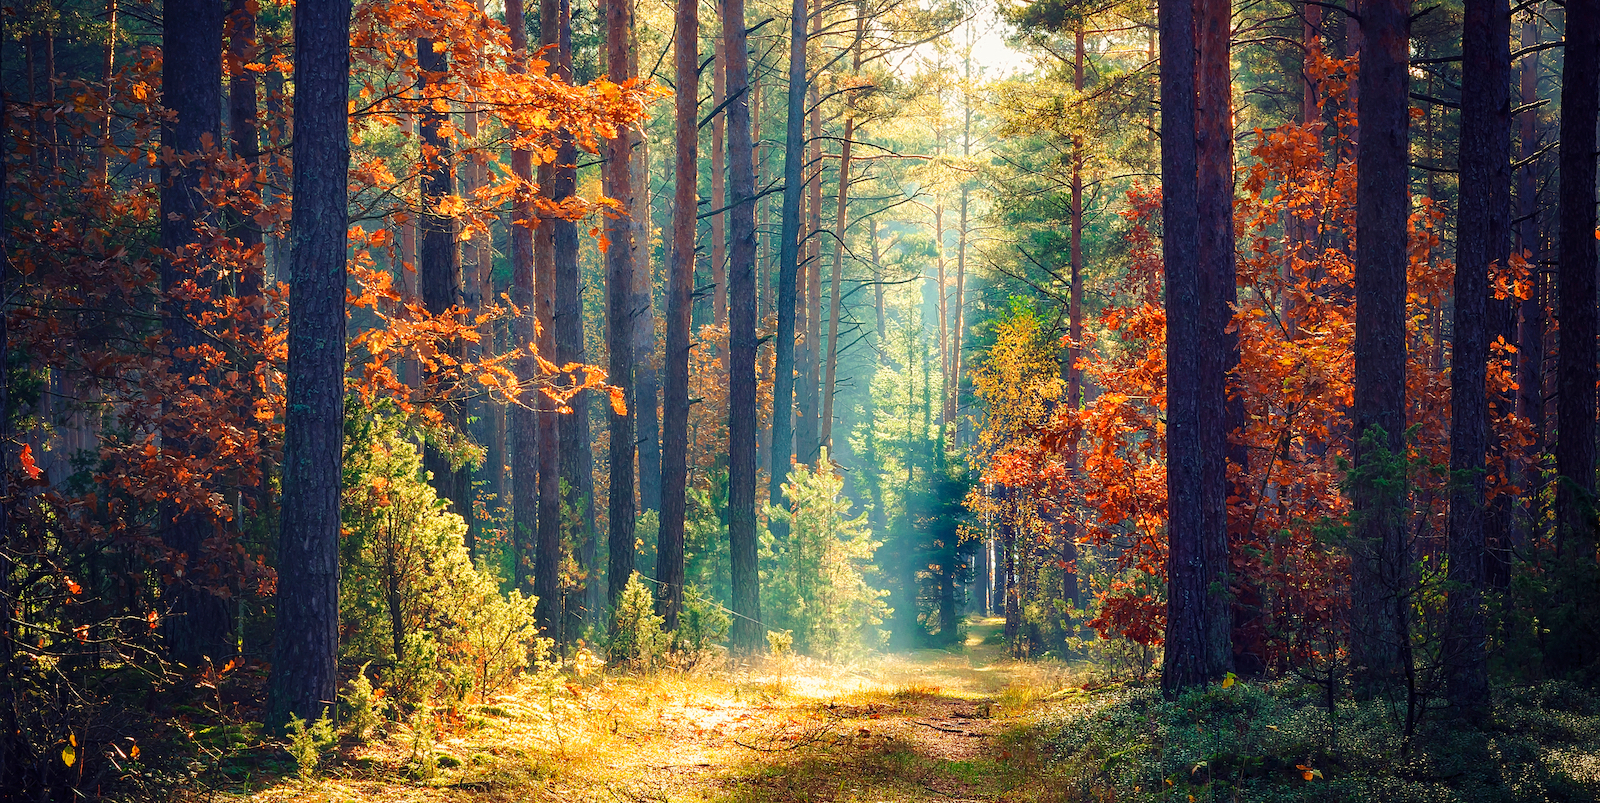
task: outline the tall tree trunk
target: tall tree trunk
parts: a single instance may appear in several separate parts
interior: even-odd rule
[[[590,410],[593,393],[582,392],[567,402],[572,412],[560,418],[559,435],[563,445],[560,454],[560,476],[567,489],[562,503],[569,508],[568,520],[574,527],[566,536],[579,573],[564,605],[567,619],[561,644],[576,636],[598,607],[600,591],[594,509],[593,461],[591,439]],[[551,220],[555,271],[555,300],[554,321],[557,361],[563,364],[587,364],[583,322],[582,277],[580,272],[577,224],[567,219]],[[541,10],[541,37],[546,45],[556,44],[555,75],[568,84],[573,80],[573,59],[570,0],[554,0],[554,21]],[[558,201],[575,194],[577,152],[570,132],[562,131],[549,196]]]
[[[822,446],[831,450],[836,376],[839,352],[838,340],[842,298],[842,269],[846,234],[852,148],[855,125],[852,102],[846,99],[845,124],[841,147],[834,239],[834,251],[830,287],[830,308],[825,373],[822,385],[823,400],[819,439]],[[860,75],[861,45],[864,35],[865,15],[858,7],[855,38],[852,47],[852,75]]]
[[[804,348],[801,369],[801,388],[798,395],[796,454],[798,462],[813,466],[818,459],[820,446],[819,405],[821,337],[821,281],[823,236],[821,210],[823,202],[823,159],[820,102],[816,85],[808,87],[810,100],[809,127],[809,162],[812,166],[807,207],[804,303],[805,307]],[[818,13],[812,17],[811,39],[819,38],[822,17]]]
[[[1229,332],[1236,296],[1235,240],[1233,222],[1234,195],[1230,57],[1231,3],[1227,0],[1199,0],[1196,33],[1198,39],[1196,127],[1200,294],[1200,445],[1202,457],[1202,505],[1205,517],[1204,546],[1207,566],[1215,566],[1217,584],[1208,586],[1207,642],[1214,674],[1228,670],[1234,662],[1228,549],[1228,460],[1240,460],[1229,444],[1229,435],[1243,421],[1228,393],[1228,381],[1239,360],[1237,337]],[[1264,668],[1263,657],[1252,650],[1244,655],[1244,669],[1254,675]],[[1251,612],[1241,608],[1239,618],[1249,621]]]
[[[1074,411],[1081,409],[1083,402],[1082,370],[1077,366],[1082,353],[1083,254],[1082,249],[1083,221],[1083,185],[1084,147],[1082,136],[1077,136],[1073,143],[1070,213],[1070,261],[1069,338],[1067,376],[1068,408]],[[1075,30],[1074,87],[1081,97],[1084,86],[1084,66],[1085,50],[1083,24]],[[1077,556],[1077,532],[1074,520],[1068,515],[1068,543],[1071,554],[1070,559],[1075,561]],[[1076,475],[1078,468],[1078,444],[1075,440],[1068,448],[1068,475]],[[1078,583],[1075,564],[1068,572],[1075,600]]]
[[[635,433],[633,389],[635,321],[634,254],[631,239],[635,226],[626,215],[606,219],[610,247],[606,251],[607,263],[609,382],[624,389],[625,409],[620,412],[608,405],[609,440],[608,543],[608,603],[615,605],[634,570],[635,545],[634,452]],[[604,7],[607,42],[607,67],[612,81],[622,82],[631,77],[630,61],[632,33],[631,0],[606,0]],[[606,163],[608,194],[630,210],[635,209],[630,159],[634,132],[628,128],[607,143],[608,159]]]
[[[229,128],[233,157],[244,162],[250,172],[253,185],[259,183],[260,140],[259,135],[259,109],[256,73],[246,67],[258,59],[256,17],[245,0],[230,0],[227,26],[229,74]],[[265,307],[264,280],[264,253],[254,253],[238,278],[235,291],[246,312],[240,331],[249,342],[257,342],[264,334]],[[243,250],[259,252],[263,245],[262,231],[251,218],[251,207],[231,214],[230,234]],[[263,453],[252,468],[259,472],[256,480],[241,490],[252,498],[258,514],[265,514],[270,493]],[[260,360],[249,356],[243,366],[245,375],[252,375]],[[114,30],[116,8],[114,0],[108,5]],[[255,420],[248,410],[240,410],[240,417],[246,421]],[[111,59],[109,46],[106,58],[106,70],[109,82]],[[264,428],[257,426],[258,435],[265,437]]]
[[[1449,590],[1446,656],[1447,696],[1452,706],[1470,720],[1481,720],[1488,712],[1489,695],[1485,646],[1487,623],[1483,602],[1486,556],[1485,463],[1489,426],[1486,380],[1489,356],[1489,274],[1494,264],[1504,265],[1510,249],[1510,12],[1507,0],[1467,0],[1464,7],[1461,130],[1459,148],[1460,181],[1451,368],[1452,412],[1450,451],[1452,476],[1449,521]]]
[[[723,0],[723,52],[726,58],[727,89],[731,98],[727,111],[732,207],[728,210],[731,237],[728,273],[729,311],[729,539],[734,620],[729,634],[733,648],[744,653],[758,651],[764,638],[760,622],[756,493],[758,479],[756,431],[759,417],[757,389],[755,176],[749,91],[750,74],[744,0]]]
[[[1595,0],[1568,0],[1566,7],[1566,41],[1562,82],[1560,136],[1559,316],[1556,464],[1558,479],[1556,501],[1556,553],[1565,554],[1569,541],[1589,542],[1595,521],[1594,488],[1596,389],[1596,314],[1595,165],[1597,104],[1600,100],[1600,3]]]
[[[876,329],[880,349],[886,337],[885,301],[884,296],[884,279],[881,260],[880,245],[878,233],[878,220],[875,215],[869,221],[870,256],[873,268],[875,319]]]
[[[512,171],[520,185],[513,199],[509,236],[512,279],[509,297],[517,313],[511,323],[513,345],[524,353],[516,359],[516,378],[524,392],[510,411],[513,515],[511,543],[514,586],[525,593],[533,593],[535,539],[540,530],[540,445],[541,409],[545,404],[542,394],[531,388],[540,379],[540,367],[529,350],[538,343],[534,254],[534,229],[537,224],[534,196],[532,151],[513,146],[510,156]],[[505,0],[505,18],[515,56],[519,59],[528,54],[524,0]],[[519,73],[526,70],[520,60],[513,60],[510,70]]]
[[[791,466],[792,424],[791,413],[794,397],[796,278],[800,252],[800,203],[803,191],[805,88],[806,84],[807,0],[791,0],[789,72],[784,160],[784,190],[782,202],[779,247],[780,251],[777,296],[777,328],[775,336],[775,366],[769,492],[770,505],[780,507],[786,504],[782,488]],[[774,535],[781,539],[787,536],[786,523],[775,521],[770,524]]]
[[[1395,680],[1402,670],[1410,571],[1404,526],[1406,502],[1404,467],[1406,333],[1405,329],[1409,153],[1409,107],[1407,83],[1409,4],[1406,0],[1363,0],[1361,5],[1360,136],[1357,145],[1357,244],[1354,276],[1357,314],[1354,346],[1355,478],[1351,491],[1356,521],[1356,543],[1352,557],[1353,617],[1351,659],[1363,683],[1380,684]]]
[[[950,372],[948,290],[945,245],[944,207],[942,198],[936,197],[934,206],[936,287],[936,305],[938,320],[937,338],[941,378],[939,428],[939,439],[942,444],[947,429],[950,391]],[[942,129],[938,134],[937,150],[943,156],[944,149]]]
[[[661,510],[661,456],[658,376],[655,360],[657,346],[654,307],[654,274],[651,241],[651,201],[649,139],[638,131],[634,136],[639,151],[634,162],[634,205],[631,212],[634,228],[635,271],[634,275],[635,341],[635,387],[634,398],[638,445],[638,474],[640,505],[643,510]],[[632,74],[637,75],[637,40],[631,58]]]
[[[172,113],[160,129],[163,149],[184,157],[201,154],[207,140],[214,144],[221,140],[223,7],[216,2],[172,0],[165,6],[166,19],[184,23],[163,26],[162,104]],[[221,522],[208,512],[170,503],[163,506],[162,542],[170,552],[171,606],[175,614],[164,619],[164,633],[173,659],[193,666],[205,656],[219,657],[234,651],[229,638],[230,618],[225,600],[204,588],[198,581],[206,576],[204,543],[220,532]],[[168,253],[160,265],[162,293],[171,294],[186,280],[216,292],[216,276],[198,245],[197,224],[216,222],[216,210],[207,199],[201,185],[203,169],[198,163],[185,164],[175,158],[162,160],[159,203],[161,245]],[[172,370],[193,382],[204,382],[199,364],[182,353],[201,344],[204,337],[197,324],[205,306],[169,294],[164,302],[165,344],[172,355]],[[206,449],[204,434],[184,422],[176,410],[169,410],[163,428],[163,449],[183,457]]]
[[[1517,341],[1517,415],[1528,422],[1534,436],[1522,458],[1525,494],[1524,509],[1517,539],[1524,544],[1534,535],[1532,531],[1543,518],[1543,506],[1540,496],[1531,487],[1540,470],[1547,445],[1545,435],[1545,344],[1546,328],[1545,313],[1546,289],[1545,272],[1540,267],[1542,248],[1539,233],[1537,182],[1540,160],[1535,157],[1539,147],[1538,110],[1531,106],[1538,96],[1539,56],[1537,52],[1524,55],[1519,71],[1520,87],[1519,102],[1525,109],[1519,116],[1520,160],[1523,164],[1517,185],[1517,248],[1530,265],[1530,296],[1520,302]],[[1539,41],[1539,20],[1531,16],[1522,26],[1520,46],[1527,49]]]
[[[309,720],[319,717],[337,693],[338,581],[342,457],[347,225],[349,40],[350,0],[299,0],[293,27],[297,47],[294,122],[296,154],[293,182],[292,241],[286,386],[286,411],[274,656],[267,722],[277,732],[293,715]]]
[[[728,324],[729,296],[727,267],[726,170],[727,125],[725,102],[728,96],[726,73],[726,31],[723,35],[713,40],[714,56],[712,66],[713,90],[711,102],[713,107],[710,155],[711,162],[710,191],[711,259],[713,290],[713,323],[720,328]],[[724,371],[729,369],[729,358],[725,348],[721,354]],[[722,23],[725,29],[730,24],[725,18]],[[718,14],[723,11],[718,3]]]
[[[417,39],[417,60],[423,99],[419,123],[422,145],[430,153],[421,171],[421,212],[418,275],[421,299],[429,315],[441,316],[463,301],[461,252],[457,240],[458,223],[453,216],[440,211],[441,200],[456,194],[457,186],[453,166],[455,143],[448,132],[450,113],[436,109],[432,103],[445,97],[441,85],[448,67],[446,52],[434,48],[434,39]],[[466,545],[475,554],[470,469],[453,467],[449,454],[431,443],[424,448],[424,469],[432,474],[432,483],[441,499],[448,500],[453,510],[467,522]],[[459,402],[447,402],[445,416],[448,427],[465,436],[467,432],[465,411]],[[461,359],[466,355],[465,342],[455,341],[446,346],[454,358]]]
[[[538,625],[545,636],[562,643],[563,605],[560,577],[561,560],[564,553],[563,481],[569,463],[564,452],[577,447],[568,440],[564,418],[552,400],[541,396],[538,433],[539,453],[539,510],[536,548],[534,558],[534,590]],[[538,350],[545,358],[564,365],[557,322],[563,303],[561,288],[563,266],[557,264],[567,249],[558,247],[557,242],[573,232],[559,221],[547,217],[539,219],[534,239],[535,307],[539,335]],[[539,0],[540,45],[550,75],[561,76],[561,0]],[[572,183],[563,181],[559,165],[572,163],[558,150],[556,162],[541,161],[536,172],[539,191],[552,201],[571,195]]]
[[[1169,695],[1188,687],[1202,685],[1220,675],[1223,668],[1212,643],[1213,624],[1212,590],[1221,583],[1223,570],[1211,549],[1203,488],[1205,459],[1201,438],[1201,389],[1203,365],[1200,350],[1203,322],[1199,219],[1198,152],[1196,136],[1196,25],[1195,2],[1160,3],[1158,12],[1161,58],[1161,148],[1163,195],[1163,252],[1166,276],[1168,392],[1167,457],[1168,505],[1168,602],[1162,686]]]
[[[694,280],[697,191],[698,18],[695,0],[678,0],[675,43],[676,160],[671,265],[667,296],[666,347],[664,361],[662,495],[658,550],[659,611],[667,630],[675,628],[682,603],[684,575],[684,526],[687,471],[688,364],[690,347],[690,313]]]

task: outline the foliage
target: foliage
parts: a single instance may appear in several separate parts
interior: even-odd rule
[[[679,615],[679,627],[672,632],[673,651],[681,656],[680,660],[691,665],[697,663],[711,651],[713,647],[726,639],[732,622],[730,614],[698,586],[691,584],[685,588],[683,607]]]
[[[844,480],[834,471],[825,450],[814,467],[796,465],[784,487],[791,510],[769,510],[769,515],[789,523],[789,537],[780,543],[768,533],[763,540],[763,582],[768,624],[792,631],[797,652],[832,659],[850,658],[881,645],[886,634],[876,629],[891,612],[883,601],[885,594],[868,583],[874,569],[870,561],[879,544],[872,540],[862,518],[846,518],[851,502],[839,497]]]

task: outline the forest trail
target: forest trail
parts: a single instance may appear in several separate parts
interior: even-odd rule
[[[383,740],[341,751],[341,759],[313,783],[286,782],[258,793],[255,800],[489,800],[786,803],[790,801],[935,802],[1015,800],[1028,797],[1030,752],[1009,736],[1045,694],[1066,684],[1064,667],[1008,659],[990,637],[1002,620],[972,620],[965,645],[949,650],[922,650],[888,656],[869,666],[841,668],[798,659],[715,673],[671,672],[634,677],[612,674],[574,682],[541,702],[526,691],[467,714],[435,747],[439,768],[433,779],[415,779],[416,740],[405,728]]]

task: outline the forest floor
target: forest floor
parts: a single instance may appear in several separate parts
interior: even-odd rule
[[[404,727],[365,744],[345,743],[313,780],[258,778],[253,792],[237,788],[225,798],[264,801],[722,801],[729,803],[786,803],[790,801],[1027,801],[1045,795],[1038,761],[1025,736],[1028,719],[1073,678],[1064,665],[1011,660],[990,639],[1002,620],[972,620],[964,645],[888,656],[867,666],[840,667],[799,660],[769,660],[753,666],[640,675],[597,673],[540,696],[526,690],[465,711],[441,736],[419,738]],[[438,770],[427,767],[428,741]]]

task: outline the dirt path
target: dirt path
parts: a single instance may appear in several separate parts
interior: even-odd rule
[[[565,692],[536,701],[525,692],[470,711],[434,749],[439,768],[430,779],[424,762],[416,761],[418,739],[403,731],[382,742],[348,749],[341,763],[314,785],[282,784],[254,795],[255,799],[410,800],[719,801],[730,803],[785,803],[792,801],[954,802],[1026,799],[1031,761],[1006,736],[1041,695],[1065,683],[1065,672],[1004,659],[986,642],[999,620],[973,621],[966,645],[953,651],[927,650],[894,656],[867,667],[842,668],[805,661],[771,662],[730,672],[598,676],[567,685]]]

